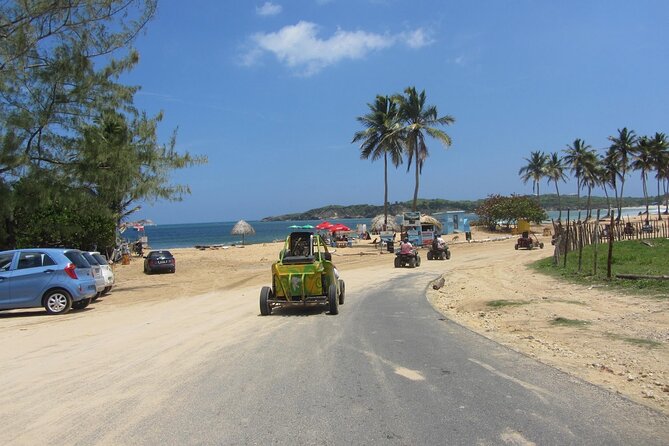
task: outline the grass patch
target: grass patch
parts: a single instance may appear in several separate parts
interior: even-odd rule
[[[533,263],[531,267],[537,271],[554,277],[585,285],[602,284],[621,291],[629,291],[639,295],[644,294],[663,299],[669,299],[669,280],[638,280],[616,279],[615,274],[669,275],[669,244],[669,239],[651,239],[652,247],[647,246],[636,240],[622,241],[615,242],[613,248],[612,271],[612,280],[606,279],[607,269],[608,244],[598,245],[597,270],[594,270],[594,246],[590,245],[583,248],[581,272],[578,272],[578,251],[568,252],[566,268],[561,258],[559,266],[554,266],[552,256]]]
[[[486,305],[489,307],[498,308],[509,306],[515,306],[526,305],[530,303],[528,302],[521,301],[501,300],[494,300],[492,301],[488,301]]]
[[[557,317],[551,321],[551,324],[560,326],[581,327],[588,326],[590,322],[582,320],[573,319],[569,319],[561,317]]]
[[[609,333],[606,333],[608,337],[626,342],[631,344],[649,348],[658,348],[664,345],[660,342],[647,339],[639,338],[626,337]]]

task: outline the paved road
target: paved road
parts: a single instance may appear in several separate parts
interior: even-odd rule
[[[5,426],[0,427],[0,440],[12,444],[141,444],[228,444],[345,445],[358,444],[437,445],[540,445],[583,444],[594,445],[669,444],[668,418],[513,352],[448,321],[433,310],[425,299],[425,286],[436,274],[428,267],[399,270],[394,281],[348,285],[349,294],[337,317],[322,311],[278,311],[270,317],[257,317],[257,290],[250,289],[229,307],[237,319],[225,319],[223,309],[192,314],[187,310],[161,313],[151,324],[166,324],[140,333],[142,348],[127,339],[115,346],[113,336],[106,337],[110,370],[106,371],[92,351],[101,338],[68,338],[69,347],[58,351],[68,361],[97,363],[84,370],[80,364],[75,375],[86,369],[80,386],[33,385],[6,371],[0,377],[25,386],[0,400],[0,406],[27,397],[20,411],[48,412],[44,425],[24,412],[18,422],[12,423],[11,414],[0,411]],[[166,352],[177,349],[179,361],[163,361],[159,350],[148,356],[146,352],[162,348]],[[193,305],[202,309],[218,296],[205,296]],[[35,360],[15,358],[16,365],[35,367]],[[177,322],[182,329],[170,338],[164,334]],[[80,403],[90,394],[92,403]]]

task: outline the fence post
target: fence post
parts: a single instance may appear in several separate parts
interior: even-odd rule
[[[597,209],[597,213],[594,231],[594,266],[593,264],[594,271],[594,275],[597,276],[598,257],[598,253],[599,235],[599,225],[600,213],[600,209]]]
[[[614,219],[612,214],[611,218],[610,223],[609,240],[608,252],[607,265],[607,279],[611,279],[612,274],[611,273],[612,258],[613,248],[613,241],[615,232],[613,230]]]
[[[565,245],[564,254],[564,262],[563,267],[566,268],[567,262],[567,257],[569,249],[569,243],[570,221],[570,209],[567,209],[566,230],[565,234],[564,247]]]

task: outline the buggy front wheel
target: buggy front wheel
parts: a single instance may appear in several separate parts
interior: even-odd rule
[[[514,247],[516,251],[517,250],[519,249],[519,246],[517,242]]]
[[[329,310],[331,315],[337,315],[339,311],[338,309],[339,299],[337,295],[337,289],[335,284],[331,284],[328,289],[328,298]]]
[[[449,259],[450,261],[451,255],[450,251],[446,251],[445,253],[445,257],[448,261]]]
[[[543,249],[544,248],[544,244],[542,241],[539,245],[540,249]]]
[[[341,279],[339,279],[339,291],[340,289],[339,296],[339,305],[343,305],[344,304],[345,296],[345,284],[343,280]]]
[[[262,316],[270,315],[272,310],[268,300],[270,300],[273,296],[272,288],[267,286],[266,286],[261,289],[260,298],[260,311]]]

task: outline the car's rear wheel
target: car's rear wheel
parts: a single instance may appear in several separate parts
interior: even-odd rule
[[[329,310],[331,315],[337,315],[339,311],[338,308],[339,300],[338,302],[337,289],[335,284],[331,284],[328,289],[328,298]]]
[[[339,296],[339,305],[343,305],[344,304],[345,296],[345,284],[343,280],[341,279],[339,279],[339,287],[340,291]]]
[[[85,299],[78,301],[72,303],[72,309],[77,310],[85,309],[91,303],[92,299],[88,298],[89,299]]]
[[[271,314],[272,309],[268,301],[271,300],[273,294],[271,287],[266,286],[261,289],[260,298],[260,309],[261,315],[265,316]]]
[[[71,309],[72,305],[72,299],[69,293],[63,290],[53,290],[48,293],[44,298],[43,302],[47,313],[52,314],[65,314]]]

